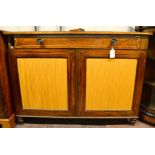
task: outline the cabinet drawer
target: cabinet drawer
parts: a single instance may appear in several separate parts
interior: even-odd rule
[[[102,37],[67,37],[40,37],[30,38],[32,37],[26,38],[15,38],[15,48],[99,48],[110,49],[112,44],[112,39],[115,38],[116,40],[116,44],[115,48],[118,49],[145,49],[147,44],[146,39],[143,39],[138,36],[134,36],[132,37]],[[141,46],[141,44],[143,41],[143,46]]]

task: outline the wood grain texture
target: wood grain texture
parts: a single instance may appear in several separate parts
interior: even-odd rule
[[[151,109],[149,106],[141,104],[140,110],[140,114],[138,115],[140,115],[140,119],[145,121],[151,124],[154,124],[155,126],[155,110]],[[149,94],[151,92],[148,92],[148,96]],[[143,94],[142,98],[144,96]]]
[[[77,34],[83,35],[88,34],[102,34],[115,35],[113,34],[120,35],[146,35],[148,36],[153,34],[150,32],[120,32],[112,31],[114,32],[110,31],[91,31],[79,32],[75,32],[65,31],[61,32],[57,31],[42,31],[38,32],[30,31],[26,31],[20,32],[22,31],[16,32],[3,31],[2,33],[6,35],[14,35],[12,34],[17,35],[17,34],[22,35],[24,34],[25,35],[29,35],[31,34],[36,35],[40,34],[38,35],[43,34],[51,35],[54,34],[64,34],[62,35],[67,34],[74,34],[72,35]]]
[[[5,117],[4,109],[3,100],[2,88],[1,81],[1,76],[0,78],[0,118]]]
[[[2,126],[2,128],[14,128],[15,126],[15,116],[14,113],[11,117],[10,115],[10,118],[6,119],[7,118],[3,118],[1,119],[0,117],[0,123]]]
[[[139,112],[139,108],[141,96],[142,86],[144,77],[145,63],[146,55],[146,51],[142,50],[116,50],[116,59],[124,59],[124,60],[136,59],[137,61],[137,65],[135,82],[133,98],[132,109],[128,110],[86,110],[86,60],[89,58],[99,59],[100,58],[106,59],[107,57],[109,60],[109,50],[95,49],[81,49],[79,50],[78,61],[78,70],[79,74],[78,78],[79,82],[78,81],[79,86],[78,95],[78,115],[81,116],[90,116],[95,117],[99,116],[112,117],[112,116],[117,117],[123,117],[127,116],[128,117],[138,117]]]
[[[109,49],[111,48],[111,44],[112,38],[115,38],[117,41],[117,45],[116,43],[115,49],[146,49],[147,47],[147,38],[138,36],[130,36],[126,37],[119,35],[121,36],[109,36],[99,37],[94,35],[93,37],[87,36],[84,37],[80,36],[61,37],[57,36],[58,37],[46,37],[42,36],[37,38],[27,37],[27,38],[25,37],[15,38],[15,48],[97,48],[95,47],[100,48]],[[39,39],[43,40],[41,45],[37,43],[38,38]]]
[[[0,116],[3,118],[8,118],[13,114],[12,99],[11,100],[10,86],[9,79],[8,68],[7,53],[8,55],[7,50],[7,48],[4,40],[4,36],[2,34],[1,36],[1,31],[0,34],[0,92],[1,90],[0,95],[1,96],[0,99],[1,100],[0,103],[1,109],[0,107],[1,112]]]
[[[65,58],[18,58],[17,61],[18,67],[19,77],[21,92],[23,107],[23,109],[29,109],[60,110],[68,110],[68,102],[67,71],[67,59]]]
[[[147,37],[146,37],[142,39],[141,37],[140,49],[147,49],[148,47],[148,45],[149,41]]]
[[[86,63],[86,110],[131,110],[132,108],[133,97],[134,91],[135,79],[136,75],[137,61],[136,59],[113,59],[93,58],[87,58]]]
[[[150,34],[134,33],[128,33],[98,32],[100,33],[92,32],[85,32],[81,33],[67,32],[66,33],[62,32],[60,33],[50,32],[46,33],[42,32],[40,33],[17,33],[11,35],[13,39],[12,44],[15,45],[15,49],[12,53],[13,57],[12,66],[9,66],[15,69],[12,72],[14,75],[12,83],[15,83],[13,88],[15,93],[13,93],[16,110],[16,114],[19,116],[25,116],[58,117],[62,116],[69,117],[105,117],[109,118],[114,117],[132,117],[137,118],[138,116],[140,99],[143,79],[145,64],[147,43],[147,39]],[[133,100],[132,104],[127,102],[128,106],[124,108],[121,104],[123,110],[115,109],[105,110],[107,107],[102,110],[100,106],[98,110],[87,110],[86,107],[86,60],[91,58],[96,59],[104,59],[109,58],[109,50],[111,47],[111,42],[112,38],[119,38],[116,47],[115,45],[116,53],[116,59],[120,59],[129,60],[136,59],[137,63],[136,72],[134,91],[131,92]],[[21,93],[19,87],[19,81],[17,67],[17,59],[21,58],[26,58],[43,58],[41,59],[52,57],[54,58],[67,57],[68,62],[68,89],[68,93],[69,97],[68,103],[69,107],[70,107],[68,111],[46,109],[23,109],[22,104],[21,97]],[[43,38],[44,42],[40,45],[36,44],[38,38]],[[75,104],[75,102],[75,89],[76,87],[77,99]],[[117,96],[117,92],[115,89],[114,97]],[[76,73],[77,73],[75,78],[75,68],[76,66]],[[75,52],[77,61],[75,62]],[[16,43],[15,38],[19,39]],[[77,83],[75,88],[75,79]],[[121,97],[125,94],[119,94]],[[120,75],[120,76],[125,78],[124,75]],[[19,48],[17,50],[17,44]],[[117,70],[117,64],[115,68]],[[101,82],[102,80],[97,78]],[[120,88],[116,85],[119,90]],[[102,83],[101,86],[104,87]],[[126,50],[131,49],[133,50]],[[73,55],[72,50],[74,53]]]
[[[141,100],[140,113],[140,117],[141,119],[150,123],[155,124],[155,91],[154,86],[155,88],[155,27],[153,26],[142,26],[141,29],[141,31],[148,32],[153,32],[153,36],[151,36],[149,40],[148,53],[147,61],[146,65],[145,76],[145,81],[143,87],[142,95]]]
[[[75,51],[72,49],[33,49],[29,50],[25,49],[16,49],[12,52],[10,52],[10,68],[11,68],[10,72],[12,88],[13,97],[15,105],[16,114],[18,115],[37,116],[71,116],[75,114]],[[33,58],[33,59],[40,58],[42,59],[47,58],[62,58],[67,59],[67,75],[68,93],[68,110],[64,110],[40,109],[23,109],[23,105],[22,100],[20,87],[17,60],[19,58],[24,58],[22,59]],[[38,50],[41,50],[39,53]]]
[[[155,118],[152,117],[145,114],[141,112],[140,113],[140,119],[150,124],[155,125]]]

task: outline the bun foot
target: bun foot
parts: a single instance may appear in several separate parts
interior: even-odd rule
[[[136,124],[137,120],[136,118],[131,118],[130,120],[129,118],[129,123],[133,126]]]
[[[23,124],[24,122],[23,118],[17,117],[16,120],[17,124]]]

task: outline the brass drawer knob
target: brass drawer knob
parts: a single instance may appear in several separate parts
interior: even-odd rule
[[[112,46],[115,46],[117,43],[117,39],[113,38],[111,42]]]
[[[39,38],[37,40],[37,44],[39,45],[43,45],[43,39]]]

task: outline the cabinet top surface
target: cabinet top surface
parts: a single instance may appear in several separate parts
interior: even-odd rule
[[[55,31],[38,31],[40,32],[28,31],[13,32],[7,31],[3,31],[1,32],[5,35],[39,35],[37,34],[42,35],[64,35],[62,34],[71,35],[75,35],[73,34],[78,35],[76,34],[83,35],[90,35],[88,34],[93,35],[144,35],[148,36],[153,34],[149,32],[120,32],[104,31],[92,31],[78,32],[62,31],[63,32]]]

